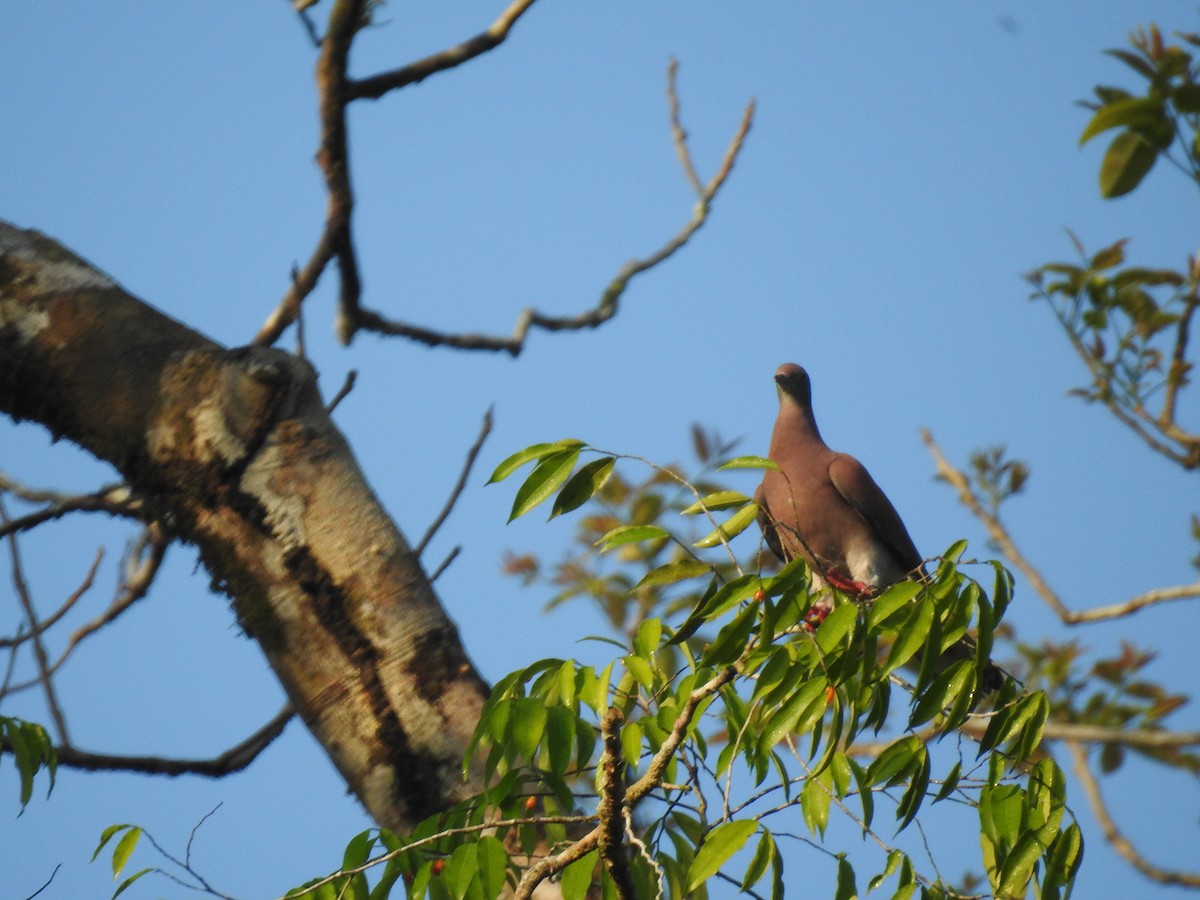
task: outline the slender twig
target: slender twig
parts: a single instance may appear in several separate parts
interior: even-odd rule
[[[103,548],[100,548],[89,570],[80,585],[52,615],[40,621],[35,631],[26,632],[22,630],[15,636],[11,638],[0,638],[0,648],[15,647],[24,642],[43,633],[59,621],[93,585],[94,578],[104,554]]]
[[[699,198],[704,196],[704,188],[696,172],[687,142],[687,133],[680,120],[680,105],[676,89],[676,80],[678,65],[677,59],[671,58],[668,65],[668,76],[667,91],[672,134],[675,147],[686,178]]]
[[[296,346],[295,355],[301,359],[306,358],[306,347],[303,310],[302,308],[297,308],[295,320],[296,330]],[[299,269],[294,262],[291,271],[291,277],[293,288],[293,292],[298,293],[297,283],[299,279]]]
[[[295,713],[288,703],[269,721],[246,739],[214,757],[207,759],[184,759],[161,757],[95,753],[72,747],[58,747],[56,751],[59,765],[85,770],[122,771],[171,776],[191,774],[214,778],[222,777],[244,769],[281,734]]]
[[[528,307],[518,315],[512,334],[508,337],[475,333],[449,333],[391,320],[371,310],[359,309],[356,314],[358,328],[389,335],[400,336],[431,346],[442,346],[481,351],[506,352],[515,357],[521,353],[531,327],[553,332],[599,327],[617,314],[619,301],[632,278],[662,263],[682,248],[707,220],[711,205],[733,168],[753,121],[755,103],[752,99],[747,105],[738,128],[716,173],[700,193],[691,217],[680,230],[655,252],[646,257],[631,260],[624,264],[602,293],[596,306],[573,316],[550,316]]]
[[[448,517],[464,489],[473,466],[480,451],[493,426],[493,407],[489,407],[484,416],[480,430],[474,442],[468,451],[462,470],[442,510],[428,528],[416,546],[414,551],[418,557],[422,555],[430,541]]]
[[[1159,883],[1195,887],[1200,887],[1200,873],[1164,869],[1151,863],[1139,853],[1132,843],[1118,828],[1105,803],[1098,783],[1090,768],[1085,749],[1076,742],[1067,742],[1067,747],[1073,759],[1073,768],[1087,798],[1091,809],[1101,828],[1105,838],[1115,851],[1147,878]]]
[[[352,369],[347,372],[346,378],[342,386],[339,390],[329,402],[326,408],[326,413],[331,414],[342,401],[353,389],[355,385],[357,377],[357,370]]]
[[[105,486],[93,493],[78,495],[67,495],[46,491],[18,490],[15,483],[0,474],[0,492],[10,492],[24,500],[46,504],[44,507],[22,516],[9,519],[0,524],[0,537],[29,530],[73,512],[100,512],[129,519],[142,519],[144,515],[142,501],[132,496],[127,486],[122,484]]]
[[[531,825],[553,824],[578,825],[596,821],[596,815],[574,815],[570,816],[544,816],[483,822],[479,824],[447,829],[407,843],[394,850],[370,859],[358,866],[340,869],[321,879],[308,884],[304,888],[288,893],[288,898],[299,898],[316,892],[321,888],[337,879],[365,872],[398,856],[444,840],[445,838]],[[579,857],[572,855],[572,861]]]
[[[1071,625],[1124,617],[1146,607],[1169,601],[1200,597],[1200,583],[1154,589],[1143,593],[1125,601],[1081,611],[1071,611],[1043,577],[1018,548],[1003,524],[997,517],[988,512],[972,488],[966,474],[950,464],[928,430],[923,430],[921,436],[934,459],[938,475],[955,489],[961,502],[985,527],[989,536],[1006,560],[1026,577],[1035,591],[1054,611],[1065,624]]]
[[[124,579],[114,600],[104,612],[72,633],[65,648],[49,669],[51,676],[57,672],[81,642],[112,622],[146,594],[159,570],[170,542],[157,524],[152,524],[141,532],[126,558]],[[16,692],[28,689],[39,682],[35,679],[14,685],[9,690]]]
[[[364,99],[378,99],[393,90],[417,83],[434,74],[453,68],[495,48],[505,40],[514,25],[536,0],[517,0],[510,4],[485,31],[459,44],[396,69],[363,79],[349,81],[347,85],[347,100]]]
[[[47,705],[58,732],[60,742],[69,747],[69,738],[65,718],[56,696],[49,667],[48,656],[40,636],[41,632],[36,612],[23,573],[23,568],[17,540],[15,534],[9,534],[7,538],[12,569],[12,581],[22,608],[29,624],[32,643],[38,674],[38,680],[41,684]],[[0,500],[0,524],[7,523],[9,519],[2,500]]]
[[[462,545],[456,545],[442,562],[433,572],[428,578],[431,583],[435,582],[440,575],[444,572],[460,553],[462,549]]]
[[[51,884],[62,865],[61,863],[56,865],[50,876],[45,883],[32,894],[27,897],[26,900],[31,900],[44,891]]]

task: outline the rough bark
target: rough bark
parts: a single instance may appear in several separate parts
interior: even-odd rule
[[[254,348],[225,349],[128,294],[114,281],[45,236],[0,222],[0,410],[17,420],[30,419],[114,465],[170,533],[197,546],[214,588],[229,596],[241,626],[260,646],[300,715],[372,817],[382,826],[401,831],[469,792],[458,773],[462,755],[487,693],[417,559],[370,489],[344,440],[327,416],[309,363],[278,350]]]

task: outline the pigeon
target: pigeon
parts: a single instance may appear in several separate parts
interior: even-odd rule
[[[830,449],[821,437],[812,410],[810,377],[802,367],[791,363],[780,366],[774,376],[781,405],[768,453],[780,470],[767,470],[754,498],[759,507],[758,521],[769,549],[784,563],[802,556],[811,568],[814,588],[822,591],[827,585],[857,600],[868,600],[891,585],[909,578],[925,578],[923,560],[893,504],[860,462],[853,457]],[[974,642],[967,637],[944,651],[939,668],[974,655]],[[1005,674],[990,662],[984,670],[980,695],[999,690]],[[816,623],[830,608],[817,606]]]

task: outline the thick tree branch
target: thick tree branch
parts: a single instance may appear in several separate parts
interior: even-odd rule
[[[294,707],[378,824],[397,832],[475,792],[476,783],[461,779],[461,760],[488,693],[410,547],[371,491],[348,446],[323,407],[312,366],[290,354],[260,347],[227,350],[137,300],[82,260],[43,236],[0,224],[0,412],[36,421],[114,466],[149,506],[148,515],[171,524],[171,534],[196,545],[215,588],[228,595],[243,630],[258,642]]]
[[[1006,560],[1026,577],[1036,592],[1054,611],[1065,624],[1072,625],[1124,617],[1146,607],[1170,601],[1200,597],[1200,583],[1154,589],[1124,601],[1081,611],[1071,611],[1044,578],[1017,547],[1002,522],[987,510],[973,489],[966,474],[950,464],[928,430],[923,430],[921,436],[934,459],[938,476],[954,488],[960,501],[985,527],[989,536]]]
[[[1100,825],[1106,839],[1116,852],[1147,878],[1160,883],[1196,888],[1200,888],[1200,873],[1164,869],[1153,864],[1140,854],[1129,839],[1119,830],[1104,801],[1098,783],[1089,766],[1086,750],[1077,743],[1067,742],[1067,747],[1073,759],[1073,769],[1083,788],[1093,814]]]

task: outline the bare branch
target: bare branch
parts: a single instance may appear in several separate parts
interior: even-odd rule
[[[269,721],[246,739],[212,758],[192,760],[147,756],[131,756],[94,753],[71,747],[56,748],[59,765],[86,770],[108,770],[172,776],[192,774],[215,778],[222,777],[244,769],[281,734],[295,713],[288,703]]]
[[[1200,888],[1200,873],[1163,869],[1151,863],[1139,853],[1130,841],[1118,828],[1111,816],[1101,794],[1099,785],[1088,764],[1086,751],[1077,743],[1068,742],[1067,747],[1073,759],[1073,768],[1083,788],[1091,809],[1101,827],[1105,837],[1114,850],[1142,874],[1155,882],[1196,888]]]
[[[327,412],[331,414],[344,398],[353,390],[357,377],[357,371],[353,369],[348,371],[344,384],[329,402],[326,407]]]
[[[752,99],[747,105],[738,128],[715,175],[701,191],[691,217],[677,233],[655,252],[644,258],[631,260],[624,264],[603,292],[597,305],[593,308],[572,316],[560,317],[547,315],[529,307],[518,315],[512,334],[508,337],[471,333],[447,333],[388,319],[376,312],[366,309],[357,310],[357,328],[384,334],[405,337],[426,345],[495,352],[506,352],[515,357],[522,352],[530,327],[553,332],[595,328],[612,318],[618,312],[618,304],[631,279],[665,261],[682,248],[707,220],[712,203],[731,172],[753,121],[755,103]],[[682,158],[691,160],[684,147]],[[669,69],[669,81],[674,71]]]
[[[347,100],[366,99],[377,99],[391,91],[423,80],[433,74],[453,68],[495,48],[505,40],[514,25],[536,0],[514,0],[485,31],[457,45],[399,68],[364,79],[352,80],[347,83]]]
[[[46,504],[43,508],[19,517],[5,520],[0,526],[0,537],[32,529],[46,522],[54,520],[73,512],[102,512],[121,517],[141,520],[145,514],[141,500],[133,496],[127,485],[121,484],[107,485],[92,493],[77,495],[26,489],[0,473],[0,493],[8,492],[25,501]]]
[[[124,579],[113,601],[102,614],[73,632],[60,656],[48,669],[50,675],[55,674],[81,642],[117,618],[138,600],[145,596],[160,568],[171,540],[163,536],[160,526],[153,524],[142,531],[126,557]],[[36,679],[11,686],[10,691],[15,692],[29,689],[39,683]]]
[[[11,638],[0,638],[0,648],[16,647],[22,643],[45,632],[64,616],[87,591],[93,586],[94,578],[104,554],[102,547],[98,552],[81,585],[69,596],[55,613],[40,622],[35,631],[26,632],[22,630],[15,636]],[[0,690],[0,696],[4,695],[4,690]]]
[[[460,475],[443,508],[415,547],[414,551],[418,557],[422,555],[429,542],[448,517],[464,489],[475,461],[493,425],[493,408],[489,407],[485,414],[479,434],[469,450]]]
[[[698,197],[703,197],[704,189],[696,172],[687,143],[687,133],[680,120],[680,106],[676,89],[676,79],[678,64],[677,59],[671,58],[668,65],[668,81],[667,88],[672,134],[676,151],[685,175]]]
[[[444,572],[460,553],[462,549],[462,545],[456,545],[442,562],[428,578],[431,583],[435,582],[440,575]]]
[[[1200,583],[1154,589],[1122,602],[1076,612],[1069,609],[1040,573],[1018,549],[1002,522],[988,511],[974,491],[966,474],[950,464],[928,430],[923,430],[920,435],[934,459],[938,475],[955,489],[961,502],[985,527],[989,536],[1006,560],[1026,577],[1034,589],[1056,613],[1063,623],[1070,625],[1124,617],[1146,607],[1169,601],[1200,597]]]
[[[599,856],[613,882],[617,895],[624,900],[637,897],[623,849],[623,838],[625,830],[625,797],[620,726],[625,717],[617,707],[610,707],[600,721],[604,747],[599,765],[600,771],[599,800],[597,811],[599,818]]]
[[[310,895],[339,878],[359,874],[406,853],[431,845],[450,837],[487,832],[527,825],[543,825],[547,824],[578,825],[597,820],[595,815],[582,815],[568,816],[560,815],[485,821],[478,824],[445,829],[434,834],[405,843],[396,849],[370,859],[355,867],[343,868],[288,894],[287,898],[297,898]],[[577,859],[578,855],[572,855],[570,861]]]
[[[59,735],[60,742],[65,745],[69,745],[69,738],[64,715],[58,701],[52,682],[46,650],[40,636],[41,630],[35,609],[26,583],[24,579],[21,558],[15,534],[9,534],[7,538],[9,545],[13,584],[30,627],[30,632],[38,673],[38,680],[42,687],[48,708]],[[2,500],[0,500],[0,524],[7,523],[9,519]]]
[[[1167,750],[1200,745],[1200,732],[1178,732],[1156,729],[1126,729],[1051,720],[1042,727],[1043,742],[1067,742],[1081,744],[1111,744],[1147,750]],[[875,758],[892,744],[891,739],[882,741],[857,742],[846,749],[847,754],[861,758]],[[987,722],[985,717],[975,717],[956,729],[973,740],[979,741],[986,732]],[[935,723],[913,732],[923,742],[939,739],[945,730]]]
[[[324,229],[307,264],[299,271],[293,270],[289,290],[254,338],[254,345],[271,345],[298,316],[302,301],[313,290],[329,263],[336,259],[340,271],[339,309],[356,308],[361,287],[351,233],[351,217],[354,201],[350,178],[346,117],[347,93],[347,66],[350,47],[361,24],[364,0],[334,0],[316,71],[321,131],[317,160],[325,179],[328,199]],[[345,327],[339,327],[339,335],[344,343],[350,339]]]

